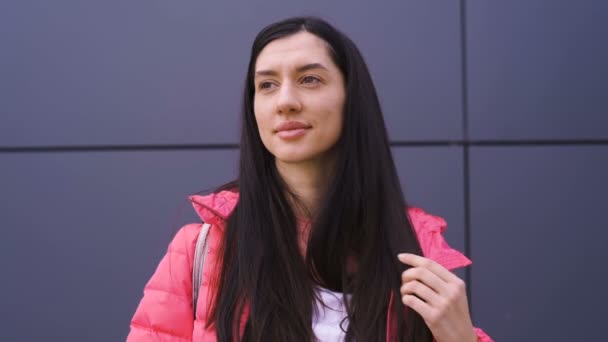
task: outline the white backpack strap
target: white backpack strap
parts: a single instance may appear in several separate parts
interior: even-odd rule
[[[192,297],[193,315],[196,320],[196,312],[198,296],[202,280],[204,267],[204,263],[208,250],[208,243],[207,238],[211,225],[207,223],[203,223],[203,225],[199,234],[196,244],[193,267],[192,278]]]

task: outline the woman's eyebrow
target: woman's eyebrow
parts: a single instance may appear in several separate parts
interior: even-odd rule
[[[327,68],[320,63],[311,63],[299,67],[295,70],[299,73],[313,69],[319,69],[328,70]]]
[[[296,69],[296,72],[300,73],[306,71],[314,69],[322,69],[327,71],[328,70],[323,64],[319,63],[310,63],[301,66]],[[255,77],[262,76],[277,76],[278,74],[276,71],[272,70],[260,70],[255,72]]]

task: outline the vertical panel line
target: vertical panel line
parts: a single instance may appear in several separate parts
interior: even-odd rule
[[[463,152],[463,168],[464,224],[464,251],[467,256],[471,258],[471,222],[470,218],[471,214],[470,193],[469,143],[468,101],[467,44],[466,17],[466,0],[460,0],[460,21],[461,65],[462,111]],[[469,302],[469,308],[471,316],[473,316],[473,302],[471,265],[465,269],[465,275],[467,286],[467,295]]]

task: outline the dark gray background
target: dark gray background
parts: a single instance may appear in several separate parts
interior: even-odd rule
[[[468,281],[474,321],[498,341],[548,341],[601,340],[605,335],[600,320],[607,316],[606,273],[608,166],[608,97],[605,83],[608,75],[608,2],[602,1],[529,0],[525,1],[309,1],[297,4],[280,1],[144,1],[8,0],[0,3],[0,259],[3,275],[0,284],[0,341],[121,341],[146,283],[176,230],[183,224],[196,219],[185,197],[231,179],[236,169],[239,101],[250,45],[257,31],[268,23],[291,15],[312,14],[324,17],[351,36],[366,57],[379,93],[407,200],[448,220],[447,241],[473,258],[474,266],[458,273]]]

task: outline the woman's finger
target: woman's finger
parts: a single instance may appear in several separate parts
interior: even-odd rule
[[[402,284],[405,284],[414,280],[420,281],[421,282],[432,289],[434,291],[440,294],[445,293],[447,289],[447,283],[442,279],[438,276],[429,270],[424,268],[418,267],[414,267],[407,270],[402,273]]]
[[[424,268],[429,270],[438,276],[446,282],[454,282],[459,278],[451,272],[436,262],[428,258],[408,253],[402,253],[398,255],[398,258],[401,262],[411,266],[416,267]]]
[[[439,294],[434,291],[426,285],[416,280],[413,280],[403,284],[400,291],[402,296],[407,295],[414,295],[421,299],[432,307],[436,307],[441,300]]]
[[[432,307],[419,298],[414,295],[407,294],[402,296],[402,301],[405,305],[409,307],[415,311],[426,321],[433,316],[434,311]]]

